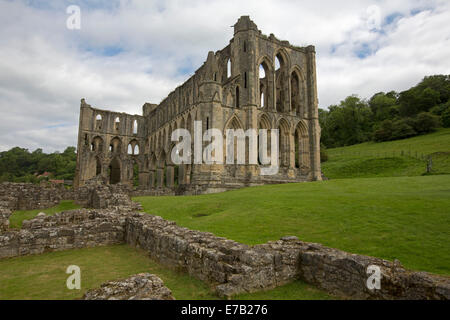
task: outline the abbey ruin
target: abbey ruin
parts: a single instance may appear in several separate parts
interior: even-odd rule
[[[322,179],[320,163],[320,129],[318,121],[318,108],[315,54],[315,46],[301,47],[293,46],[287,41],[278,40],[273,34],[267,36],[261,33],[254,22],[247,16],[242,16],[234,26],[234,36],[225,48],[215,53],[209,51],[206,62],[187,81],[172,92],[160,104],[144,103],[142,115],[132,115],[93,108],[82,99],[81,103],[78,142],[78,152],[75,187],[83,186],[88,180],[96,178],[111,184],[121,183],[131,185],[139,185],[139,190],[174,190],[178,193],[195,193],[218,192],[234,188],[271,183],[302,182]],[[278,174],[272,175],[260,175],[262,164],[188,164],[175,165],[171,158],[171,152],[175,144],[171,139],[171,133],[178,128],[184,128],[193,133],[194,121],[202,121],[203,132],[211,128],[219,128],[225,136],[227,129],[256,129],[279,130]],[[249,158],[247,142],[245,158]]]

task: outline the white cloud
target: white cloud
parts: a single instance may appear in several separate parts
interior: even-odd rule
[[[406,89],[418,82],[423,76],[438,73],[450,73],[450,5],[448,1],[437,0],[359,1],[205,1],[159,1],[135,0],[97,1],[94,8],[89,1],[33,1],[33,8],[24,1],[0,1],[0,115],[2,119],[0,130],[0,151],[17,145],[32,149],[43,147],[45,151],[62,150],[68,145],[76,145],[79,102],[83,96],[92,106],[139,114],[143,102],[158,102],[187,78],[186,70],[192,73],[206,58],[208,51],[221,49],[227,45],[233,34],[232,26],[240,15],[249,15],[265,34],[274,33],[277,37],[298,45],[315,44],[317,52],[318,80],[320,107],[326,107],[356,92],[366,98],[379,91]],[[81,31],[70,31],[65,28],[67,16],[65,9],[70,4],[81,5]],[[370,29],[368,8],[375,5],[380,7],[382,30]],[[356,55],[365,52],[364,59]],[[388,16],[391,23],[384,25]],[[109,57],[103,54],[115,53]]]

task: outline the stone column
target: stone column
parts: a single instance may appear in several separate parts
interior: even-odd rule
[[[151,170],[149,171],[148,186],[151,190],[152,189],[155,187],[155,170]]]
[[[159,167],[156,171],[156,187],[158,188],[162,188],[163,186],[164,173],[164,169],[160,168]]]
[[[174,166],[170,165],[169,164],[166,168],[166,187],[171,188],[175,187],[174,186]]]

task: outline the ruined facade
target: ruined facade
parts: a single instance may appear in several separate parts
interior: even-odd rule
[[[81,102],[75,187],[84,185],[87,180],[97,177],[111,184],[122,183],[138,185],[141,190],[175,189],[182,193],[216,192],[238,187],[262,184],[321,180],[320,155],[320,129],[318,121],[318,107],[316,77],[315,47],[297,47],[278,39],[272,34],[268,36],[262,34],[248,16],[242,16],[234,26],[234,36],[225,48],[215,53],[210,51],[206,61],[187,81],[172,92],[159,104],[144,103],[142,115],[132,115],[93,108],[83,100]],[[176,142],[171,142],[171,134],[175,129],[184,128],[190,131],[193,138],[194,121],[202,121],[203,132],[211,128],[221,129],[225,138],[226,129],[279,129],[279,169],[277,175],[260,175],[262,165],[254,164],[192,164],[174,165],[170,154]],[[249,159],[249,146],[246,138],[246,159]],[[203,148],[210,143],[203,142]]]

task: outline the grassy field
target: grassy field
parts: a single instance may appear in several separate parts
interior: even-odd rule
[[[435,176],[347,179],[308,183],[254,187],[217,194],[176,197],[139,197],[135,199],[143,205],[145,211],[175,221],[181,226],[209,232],[248,244],[263,243],[270,240],[276,240],[285,235],[294,235],[305,241],[316,242],[351,252],[384,258],[389,260],[398,259],[408,268],[450,275],[450,175],[437,175]]]
[[[433,160],[433,174],[450,174],[450,129],[439,129],[437,132],[426,135],[400,140],[378,143],[370,142],[352,146],[332,149],[327,151],[329,157],[328,161],[322,164],[322,168],[324,175],[331,179],[352,178],[379,177],[406,176],[420,176],[426,172],[427,157],[431,155]]]
[[[81,207],[76,204],[71,200],[62,200],[58,205],[48,209],[27,210],[14,211],[10,218],[10,228],[21,228],[23,220],[28,220],[34,218],[38,213],[43,212],[48,215],[52,215],[56,213],[68,210],[77,209]]]
[[[204,283],[191,277],[187,274],[171,270],[160,265],[151,260],[143,250],[132,248],[126,245],[119,245],[115,246],[101,247],[47,253],[39,255],[0,260],[0,300],[15,299],[42,299],[49,300],[74,299],[81,298],[86,290],[99,287],[103,282],[125,278],[138,273],[149,272],[160,277],[178,300],[190,300],[219,299],[214,294],[212,289]],[[332,299],[329,295],[302,282],[297,281],[285,286],[269,291],[237,296],[236,299]],[[66,281],[69,275],[64,272],[69,265],[78,265],[81,270],[81,290],[67,290]]]

